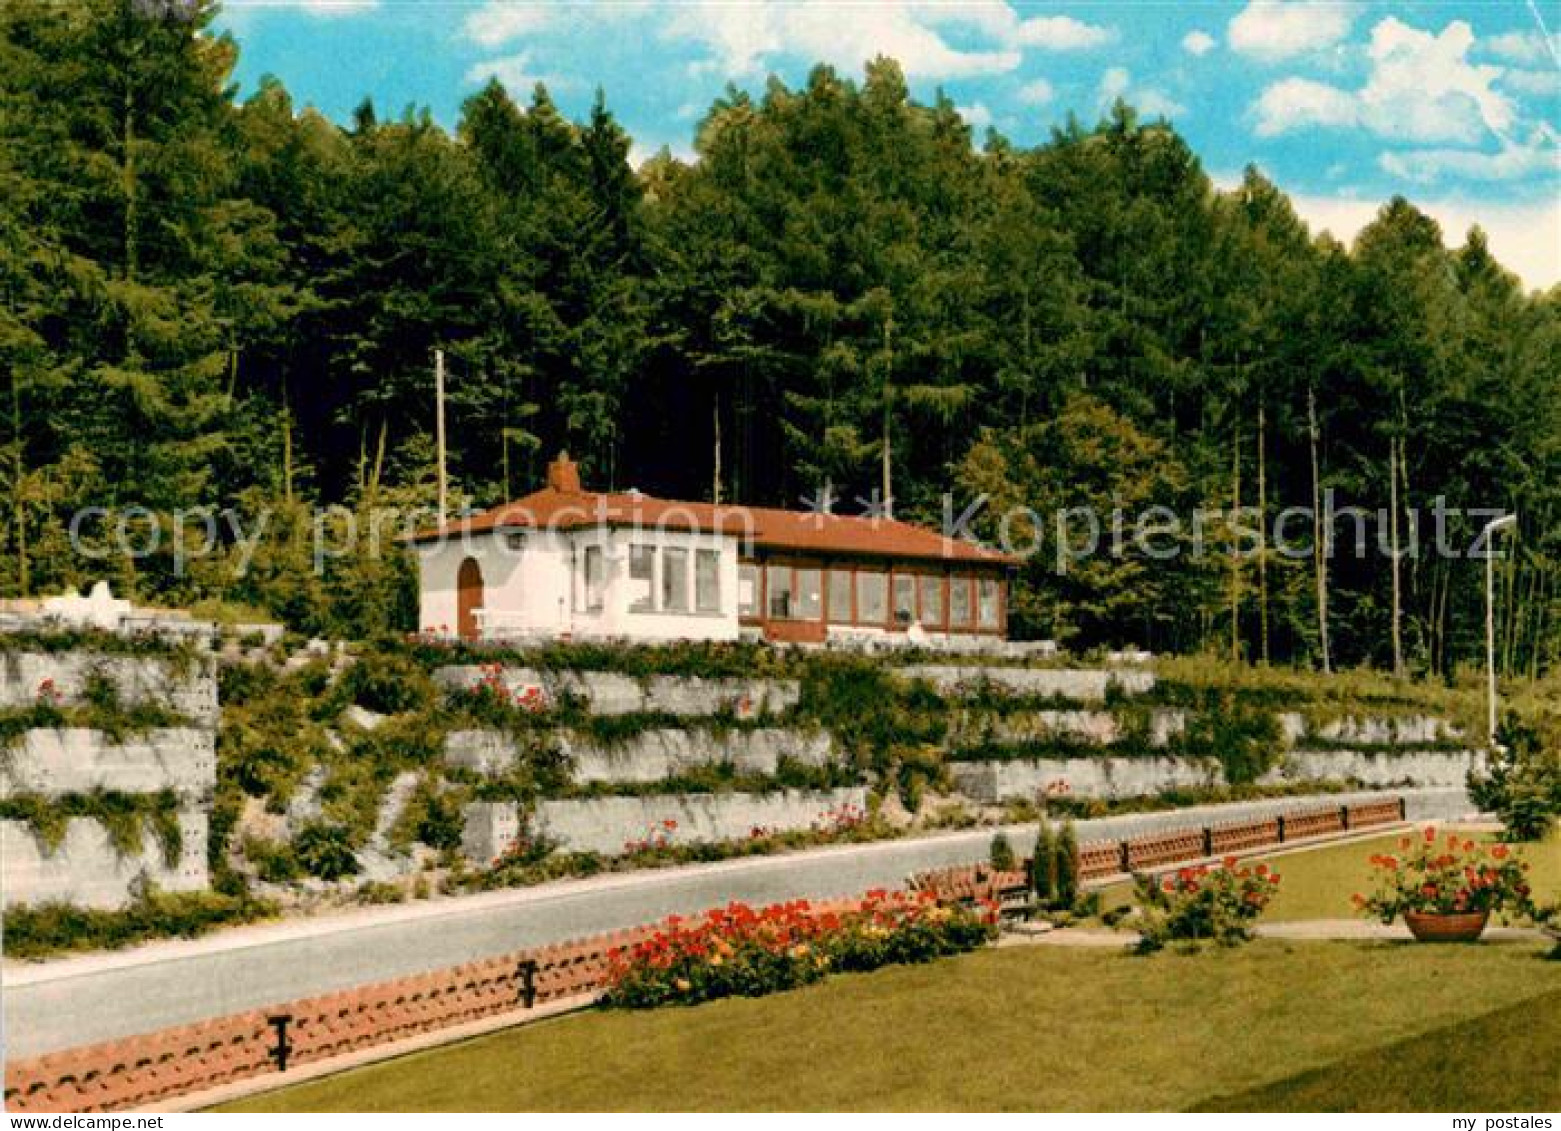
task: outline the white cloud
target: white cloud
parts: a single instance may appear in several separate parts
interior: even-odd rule
[[[1181,46],[1183,50],[1195,56],[1200,57],[1206,54],[1216,46],[1216,42],[1212,36],[1200,29],[1196,29],[1186,34],[1181,41]]]
[[[956,107],[958,113],[973,130],[981,131],[993,125],[994,117],[990,109],[980,101],[970,105]]]
[[[1519,32],[1513,31],[1481,39],[1481,47],[1501,58],[1521,64],[1536,64],[1547,60],[1553,64],[1557,61],[1557,42],[1561,37],[1554,37],[1549,44],[1540,32]]]
[[[735,78],[757,76],[778,56],[790,55],[828,62],[844,69],[854,69],[877,54],[896,58],[908,76],[924,78],[956,78],[1012,71],[1022,59],[1017,48],[1001,44],[995,50],[960,50],[916,18],[920,8],[902,2],[839,6],[824,0],[797,0],[791,3],[733,4],[715,0],[696,0],[674,6],[661,34],[666,38],[690,40],[704,45],[712,54],[699,68]]]
[[[555,10],[548,4],[504,0],[489,0],[486,4],[469,14],[463,22],[463,31],[467,38],[482,46],[491,48],[501,46],[525,35],[540,30],[551,22]]]
[[[1040,105],[1051,101],[1055,96],[1055,90],[1051,83],[1042,77],[1025,84],[1019,89],[1016,95],[1018,101],[1027,105]]]
[[[1460,245],[1469,228],[1477,224],[1488,234],[1491,250],[1498,260],[1532,288],[1547,288],[1561,281],[1561,199],[1530,203],[1496,203],[1448,199],[1433,201],[1415,200],[1416,207],[1438,221],[1445,238]],[[1298,214],[1315,230],[1327,230],[1340,240],[1349,241],[1376,216],[1380,204],[1372,201],[1334,197],[1291,195],[1291,201]]]
[[[1055,51],[1075,51],[1099,48],[1117,39],[1116,29],[1087,23],[1068,16],[1046,16],[1023,19],[1011,4],[997,0],[979,0],[973,3],[951,3],[928,0],[908,5],[913,17],[929,25],[956,25],[972,29],[1007,46],[1034,47]],[[891,6],[881,2],[875,6],[881,8]]]
[[[1070,17],[1036,17],[1020,22],[1009,41],[1025,46],[1033,46],[1056,51],[1085,50],[1102,46],[1115,40],[1115,30],[1085,23]]]
[[[1515,124],[1517,114],[1511,100],[1492,85],[1503,73],[1502,67],[1468,62],[1467,54],[1475,39],[1468,23],[1453,20],[1439,34],[1423,31],[1388,16],[1373,27],[1367,54],[1372,69],[1365,85],[1358,92],[1295,76],[1266,87],[1252,108],[1259,136],[1271,136],[1308,127],[1348,128],[1363,126],[1378,136],[1406,141],[1473,144],[1490,134],[1503,137]]]
[[[1475,39],[1468,24],[1458,19],[1450,23],[1438,34],[1422,31],[1389,16],[1373,28],[1368,54],[1374,65],[1370,80],[1360,95],[1364,120],[1380,135],[1426,141],[1476,141],[1485,127],[1500,135],[1514,122],[1514,109],[1509,99],[1492,88],[1492,82],[1502,74],[1501,67],[1469,63],[1466,56]]]
[[[1357,11],[1357,4],[1328,0],[1253,0],[1228,24],[1227,37],[1231,48],[1237,52],[1266,62],[1278,61],[1316,52],[1340,42],[1349,32]]]
[[[1173,118],[1186,114],[1186,108],[1159,90],[1135,86],[1127,69],[1119,66],[1108,68],[1103,74],[1096,94],[1099,107],[1103,110],[1120,98],[1136,108],[1144,117],[1160,117]]]
[[[689,0],[665,6],[662,37],[702,44],[710,54],[692,69],[701,76],[715,73],[732,78],[756,77],[782,57],[821,60],[852,71],[878,54],[895,58],[910,78],[947,79],[1011,72],[1022,60],[1024,50],[1084,51],[1115,41],[1116,30],[1065,16],[1022,17],[1011,4],[994,0],[959,5],[921,0],[878,0],[872,3],[839,4],[833,0],[778,0],[738,4],[725,0]],[[960,33],[958,46],[943,34],[951,28]]]
[[[1547,173],[1561,173],[1561,149],[1555,131],[1546,125],[1533,130],[1527,142],[1504,141],[1500,149],[1494,152],[1465,149],[1439,148],[1384,153],[1377,162],[1385,171],[1416,182],[1429,183],[1450,175],[1469,180],[1502,181],[1529,177]]]
[[[1099,100],[1103,103],[1109,103],[1117,98],[1125,95],[1130,85],[1130,75],[1126,68],[1118,66],[1107,69],[1103,74],[1099,85],[1098,94]]]
[[[358,14],[378,8],[381,0],[269,0],[264,6],[271,8],[296,8],[310,15],[326,18]],[[239,4],[234,6],[241,9],[247,5]]]
[[[469,83],[482,83],[491,78],[496,78],[513,95],[529,92],[539,81],[544,81],[541,76],[532,72],[529,52],[523,51],[513,55],[481,61],[472,65],[465,74],[465,80]]]
[[[1288,78],[1272,84],[1263,91],[1253,108],[1256,133],[1262,137],[1269,137],[1307,127],[1348,127],[1356,125],[1359,119],[1356,97],[1351,93],[1321,82],[1302,78]]]
[[[1506,71],[1498,81],[1505,87],[1522,94],[1546,97],[1561,94],[1561,70],[1532,70],[1512,69]]]

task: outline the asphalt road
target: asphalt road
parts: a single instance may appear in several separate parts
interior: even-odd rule
[[[325,917],[235,929],[204,939],[155,943],[130,950],[34,964],[7,962],[0,970],[6,1056],[28,1056],[177,1025],[472,961],[476,959],[659,920],[670,914],[692,914],[736,899],[756,905],[803,897],[824,898],[901,885],[911,872],[983,859],[995,830],[988,828],[925,837],[555,883],[533,888],[365,909]],[[1080,822],[1080,839],[1107,839],[1304,805],[1305,798],[1290,798]],[[1468,807],[1461,790],[1407,790],[1411,817],[1461,815]],[[1033,828],[1006,829],[1017,853],[1029,851]],[[1329,801],[1370,795],[1330,795]]]

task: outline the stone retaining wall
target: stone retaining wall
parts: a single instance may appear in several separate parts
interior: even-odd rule
[[[986,741],[1011,744],[1059,739],[1104,746],[1117,742],[1124,736],[1121,723],[1111,712],[1100,710],[1072,709],[1021,711],[1002,715],[964,710],[954,712],[950,719],[950,743],[956,746]],[[1186,730],[1186,712],[1161,708],[1150,713],[1147,739],[1150,747],[1163,748]]]
[[[1266,783],[1294,780],[1354,781],[1369,786],[1463,787],[1471,770],[1485,770],[1486,758],[1483,751],[1413,751],[1293,750],[1286,754],[1283,765],[1265,774],[1261,780]]]
[[[617,743],[604,744],[564,733],[559,734],[560,747],[571,760],[573,781],[582,784],[597,782],[654,782],[708,766],[729,765],[739,774],[774,775],[782,757],[814,767],[828,765],[833,747],[828,732],[780,728],[732,729],[721,731],[654,728]],[[519,753],[513,740],[504,732],[489,730],[454,731],[446,737],[445,763],[489,774],[503,772],[515,764]]]
[[[558,841],[562,851],[593,851],[608,855],[622,854],[628,844],[654,835],[671,843],[715,842],[746,838],[758,827],[769,831],[790,831],[833,822],[828,815],[848,808],[865,812],[868,792],[862,787],[818,791],[791,790],[760,793],[735,792],[557,800],[539,802],[534,819],[534,831]],[[499,856],[520,830],[518,812],[514,803],[476,803],[467,807],[464,852],[476,862],[485,863]]]
[[[905,678],[927,680],[941,693],[960,695],[973,693],[985,683],[1010,694],[1043,697],[1052,696],[1078,701],[1105,701],[1109,687],[1126,694],[1139,694],[1151,690],[1155,684],[1155,675],[1151,671],[1133,668],[1106,670],[1084,669],[1049,669],[994,666],[933,664],[912,664],[896,669]]]
[[[84,652],[0,652],[0,708],[26,707],[36,703],[40,686],[51,679],[55,692],[66,702],[78,702],[90,676],[101,673],[117,690],[122,703],[160,702],[198,726],[216,726],[218,719],[218,694],[214,663],[208,656],[183,661],[157,656],[132,656]]]
[[[548,671],[516,666],[499,668],[499,678],[513,696],[538,687],[550,702],[568,696],[579,698],[592,715],[616,715],[653,712],[682,716],[714,715],[728,711],[743,719],[784,712],[795,706],[800,697],[800,684],[794,680],[711,678],[676,676],[651,676],[642,680],[618,673],[598,671]],[[434,677],[446,687],[473,688],[489,677],[490,670],[478,665],[453,665],[439,669]]]
[[[1286,741],[1294,745],[1304,745],[1306,739],[1366,746],[1423,746],[1463,740],[1464,736],[1459,728],[1446,719],[1425,715],[1403,716],[1348,716],[1315,726],[1303,715],[1297,712],[1282,712],[1278,717],[1281,731]]]
[[[1109,799],[1152,795],[1171,789],[1226,785],[1221,769],[1215,763],[1181,757],[1091,757],[1062,759],[1008,759],[949,763],[951,775],[960,791],[977,800],[989,802],[1035,797],[1048,790],[1084,797]],[[1472,751],[1454,752],[1290,751],[1282,764],[1259,779],[1263,785],[1305,780],[1355,782],[1372,787],[1463,788],[1469,769],[1484,769],[1484,754]]]
[[[950,771],[958,790],[979,801],[992,802],[1018,798],[1035,798],[1047,790],[1084,797],[1113,798],[1154,795],[1169,789],[1217,786],[1224,782],[1218,765],[1198,760],[1168,756],[1148,757],[1093,756],[1067,759],[1015,759],[950,763]]]
[[[68,821],[64,840],[54,852],[47,853],[27,824],[17,821],[0,821],[0,854],[4,859],[5,884],[0,892],[0,906],[62,902],[85,908],[113,909],[127,903],[137,880],[144,877],[164,891],[199,891],[208,887],[207,840],[209,819],[204,811],[192,809],[179,813],[183,849],[173,867],[165,863],[161,846],[147,829],[140,853],[121,858],[103,826],[93,819],[77,818]]]
[[[131,793],[149,793],[170,789],[193,801],[208,801],[217,781],[214,736],[211,730],[187,728],[157,729],[116,742],[101,731],[79,728],[30,730],[15,745],[0,755],[0,797],[27,792],[51,797],[100,789]]]

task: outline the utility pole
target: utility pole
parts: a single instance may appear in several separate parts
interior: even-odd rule
[[[883,507],[883,517],[893,519],[892,472],[892,425],[891,404],[893,393],[893,313],[886,316],[884,324],[884,345],[885,371],[882,410],[882,439],[881,468]]]
[[[448,521],[447,502],[446,452],[444,351],[436,347],[435,352],[436,440],[438,511],[439,523],[442,527]]]

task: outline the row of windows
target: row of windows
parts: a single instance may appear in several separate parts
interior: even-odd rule
[[[722,607],[720,581],[720,551],[632,544],[629,551],[630,612],[719,613]],[[586,612],[599,612],[603,609],[606,583],[603,553],[601,546],[586,546],[583,556],[583,568]],[[693,560],[692,576],[689,568],[691,552]]]
[[[997,579],[865,569],[825,569],[784,564],[758,565],[745,562],[740,568],[739,613],[745,617],[758,617],[761,607],[769,619],[817,621],[846,625],[884,626],[891,623],[903,627],[915,622],[929,628],[998,630],[1001,622],[1001,590]]]

